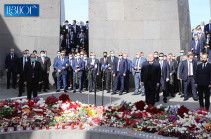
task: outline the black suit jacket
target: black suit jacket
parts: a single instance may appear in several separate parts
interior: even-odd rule
[[[111,61],[111,57],[112,56],[108,57],[108,66],[112,68],[110,69],[113,70],[113,66],[115,60],[116,61],[118,58],[114,56],[113,62]]]
[[[103,64],[105,66],[106,65],[108,65],[108,56],[105,64],[105,65],[104,64],[104,57],[100,59],[100,68]]]
[[[171,75],[176,74],[176,69],[175,62],[171,61],[169,65],[170,67],[170,73],[171,73],[173,74]],[[168,63],[169,63],[169,62],[168,61]]]
[[[195,77],[195,84],[202,85],[206,86],[211,85],[211,64],[209,63],[207,63],[205,68],[202,69],[202,67],[203,63],[199,64],[198,63]]]
[[[151,80],[154,84],[156,83],[160,83],[161,74],[161,70],[159,62],[153,62],[152,66],[151,75]],[[145,82],[147,82],[149,78],[148,76],[149,62],[147,61],[148,62],[144,62],[142,67],[141,74],[141,82],[147,83]]]
[[[17,66],[17,74],[23,74],[24,69],[23,64],[23,58],[25,57],[22,57],[18,59]],[[27,58],[27,62],[29,60],[28,56]]]
[[[7,55],[5,61],[5,69],[12,70],[10,69],[15,69],[16,70],[17,63],[18,61],[18,57],[15,53],[12,61],[11,56],[12,55]]]
[[[37,61],[35,61],[35,66],[33,70],[30,59],[29,61],[25,63],[24,70],[24,82],[31,82],[33,78],[32,77],[34,72],[34,75],[35,83],[43,81],[42,80],[42,73],[41,64]]]

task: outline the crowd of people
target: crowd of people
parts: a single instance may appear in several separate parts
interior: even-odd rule
[[[80,23],[75,20],[72,21],[72,23],[71,25],[67,19],[64,23],[63,21],[63,26],[60,27],[60,36],[61,34],[60,43],[60,50],[66,50],[68,52],[77,53],[83,50],[87,52],[88,54],[89,48],[88,38],[89,24],[87,20],[85,25],[83,21],[80,21]]]
[[[210,53],[210,44],[209,33],[211,30],[211,24],[207,24],[204,28],[205,31],[201,31],[203,28],[196,28],[193,33],[193,37],[190,48],[190,51],[186,54],[184,50],[180,50],[180,55],[176,57],[176,55],[172,53],[167,54],[155,52],[153,54],[149,54],[147,59],[144,56],[144,52],[138,51],[132,60],[128,59],[128,54],[120,52],[116,56],[114,51],[106,52],[102,52],[102,58],[98,59],[97,60],[95,52],[90,52],[89,56],[84,44],[80,45],[81,49],[75,48],[75,46],[67,45],[57,52],[57,55],[53,62],[53,75],[57,91],[59,93],[63,87],[64,92],[71,91],[76,94],[76,90],[81,93],[84,91],[95,92],[97,87],[97,82],[105,81],[105,88],[100,88],[101,90],[105,90],[109,93],[122,95],[125,93],[129,93],[130,82],[130,78],[134,78],[135,87],[133,95],[140,95],[145,96],[145,103],[153,105],[160,100],[160,93],[163,92],[163,102],[167,104],[167,97],[175,97],[177,92],[185,102],[189,99],[189,91],[193,96],[194,101],[199,101],[200,107],[209,110],[210,102],[211,74]],[[40,57],[35,49],[30,55],[28,50],[23,51],[23,56],[20,58],[16,55],[14,49],[10,49],[10,54],[6,57],[5,64],[7,75],[7,88],[10,89],[10,83],[11,73],[13,80],[12,87],[16,88],[16,78],[19,77],[19,98],[24,91],[24,86],[27,86],[27,98],[30,99],[33,92],[33,97],[37,97],[37,92],[42,90],[46,92],[49,87],[49,77],[51,61],[46,51],[40,51]],[[62,35],[68,37],[69,32],[65,29],[66,33]],[[65,26],[72,28],[72,25],[66,24]],[[206,39],[201,39],[203,35]],[[206,26],[210,26],[210,29]],[[73,29],[75,31],[74,26]]]

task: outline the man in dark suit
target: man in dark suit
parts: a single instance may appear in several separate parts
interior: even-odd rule
[[[185,54],[184,50],[180,50],[180,56],[178,56],[176,60],[177,60],[178,66],[179,64],[182,60],[183,55],[185,55]]]
[[[73,54],[71,53],[68,54],[69,58],[68,56],[69,62],[69,68],[67,72],[67,87],[70,87],[70,90],[74,89],[73,88],[73,81],[72,83],[73,79],[73,71],[72,66],[74,58],[73,59]]]
[[[60,58],[56,60],[54,64],[54,68],[56,69],[57,73],[57,92],[60,92],[61,79],[62,77],[63,84],[64,92],[68,92],[66,91],[67,89],[66,80],[67,72],[68,68],[69,70],[69,61],[66,57],[65,59],[65,54],[66,53],[62,52]]]
[[[15,53],[15,51],[12,47],[10,50],[10,54],[6,56],[5,63],[5,67],[7,74],[7,89],[11,88],[10,87],[10,83],[11,73],[12,75],[12,86],[15,90],[16,86],[17,78],[17,66],[16,68],[18,60],[18,57]]]
[[[209,111],[210,101],[210,96],[211,80],[211,64],[207,62],[208,58],[208,55],[207,54],[203,54],[202,59],[202,63],[197,65],[197,67],[195,79],[195,86],[198,90],[199,100],[200,108],[204,108],[204,105],[206,109],[207,110]],[[204,104],[203,94],[205,94],[205,105]]]
[[[109,93],[111,88],[113,89],[113,85],[114,81],[113,76],[113,65],[115,60],[116,62],[117,58],[115,55],[115,53],[112,49],[110,52],[110,56],[108,58],[108,70],[106,72],[106,78],[107,76],[106,81],[106,85],[109,85],[105,87],[108,89],[106,90],[110,90],[109,91],[108,93]]]
[[[165,60],[164,59],[164,55],[165,54],[161,53],[159,55],[159,60],[161,71],[161,75],[159,87],[157,89],[155,100],[157,102],[159,102],[160,97],[159,95],[160,91],[160,87],[162,86],[163,94],[163,99],[164,103],[167,103],[167,98],[168,94],[167,89],[167,82],[169,82],[170,76],[170,67],[167,61]]]
[[[78,81],[79,86],[78,90],[81,94],[82,92],[82,76],[84,68],[84,62],[80,57],[80,53],[77,53],[76,59],[73,60],[72,68],[73,70],[73,93],[77,92],[76,91],[76,84],[77,82],[75,81]]]
[[[21,97],[23,92],[24,92],[24,86],[25,88],[24,83],[24,76],[23,78],[24,72],[24,67],[26,62],[28,62],[29,58],[28,59],[27,54],[24,50],[23,52],[23,57],[19,58],[17,64],[17,76],[19,79],[19,92],[18,97]]]
[[[93,53],[89,56],[91,57],[89,58],[87,66],[89,70],[88,75],[89,76],[88,83],[89,84],[88,87],[89,92],[93,92],[96,85],[96,75],[99,75],[100,69],[99,65],[100,66],[98,58],[97,60],[96,57],[95,53]]]
[[[175,90],[174,86],[175,88],[174,83],[175,80],[174,80],[176,72],[176,66],[172,59],[171,60],[171,56],[169,54],[167,57],[167,61],[169,65],[170,70],[169,68],[170,71],[170,77],[169,81],[167,85],[167,91],[170,92],[171,96],[171,97],[175,97]]]
[[[184,88],[184,101],[187,101],[188,99],[188,85],[191,84],[192,93],[193,95],[193,99],[196,101],[198,101],[198,97],[196,92],[195,83],[195,77],[197,66],[196,60],[195,62],[193,59],[193,54],[191,54],[188,56],[188,60],[182,61],[181,66],[180,64],[179,75],[180,80],[184,81],[183,82]]]
[[[70,37],[70,49],[77,47],[76,46],[76,39],[77,37],[75,31],[74,33],[74,29],[71,29],[70,33],[69,37],[70,35],[69,39]],[[70,53],[70,50],[69,51]]]
[[[200,52],[204,51],[203,50],[203,48],[201,40],[198,39],[198,35],[194,35],[194,40],[191,41],[191,50],[194,55],[197,56],[198,60],[200,57],[199,56]]]
[[[203,34],[202,29],[199,29],[198,35],[198,39],[201,41],[202,45],[202,48],[203,50],[206,43],[206,37],[204,33]]]
[[[115,77],[113,92],[112,94],[116,94],[117,89],[119,80],[119,78],[121,82],[121,86],[120,90],[119,95],[122,95],[124,90],[124,79],[126,75],[127,69],[127,63],[125,59],[123,59],[123,53],[120,52],[119,54],[119,58],[114,61],[113,68],[113,77]]]
[[[206,34],[210,32],[211,32],[211,19],[208,25],[207,23],[205,27],[205,32]]]
[[[43,87],[43,91],[46,92],[47,92],[48,80],[47,82],[48,78],[48,77],[47,73],[48,75],[50,71],[50,67],[48,65],[48,60],[45,56],[45,52],[43,51],[41,51],[40,54],[40,56],[37,61],[40,62],[42,71],[42,84],[39,85],[39,89],[38,89],[40,93]]]
[[[130,78],[132,74],[132,62],[129,58],[128,60],[128,55],[127,54],[123,54],[123,59],[125,59],[127,63],[127,70],[126,75],[124,81],[125,79],[124,84],[124,89],[126,93],[129,93],[130,82]]]
[[[61,46],[63,51],[64,49],[70,51],[71,50],[70,47],[70,38],[69,34],[66,34],[65,39],[63,39]]]
[[[30,60],[27,60],[29,61],[25,63],[24,70],[24,84],[27,85],[27,99],[31,99],[32,91],[33,93],[33,97],[37,97],[37,86],[42,83],[42,73],[41,64],[37,61],[34,59],[36,58],[35,54],[31,54],[30,56]]]
[[[72,26],[77,37],[76,40],[76,45],[78,45],[80,41],[78,37],[80,33],[80,28],[77,24],[76,26],[76,20],[73,20],[72,25]]]
[[[145,90],[145,100],[146,104],[150,105],[151,103],[152,107],[155,103],[155,96],[156,88],[158,88],[159,87],[161,71],[159,63],[154,61],[154,57],[153,54],[149,54],[148,59],[148,61],[143,63],[141,74],[141,85],[144,86]]]
[[[51,89],[49,87],[49,77],[51,64],[51,60],[50,57],[47,56],[47,51],[43,51],[45,52],[45,55],[44,55],[47,62],[47,69],[48,67],[49,71],[47,71],[47,89]]]
[[[88,58],[87,54],[84,54],[83,61],[84,61],[84,65],[83,76],[83,87],[84,87],[87,92],[88,90],[88,78],[87,80],[88,74],[88,62],[89,58]]]
[[[100,59],[100,67],[102,67],[103,65],[104,69],[101,69],[101,75],[103,76],[104,74],[104,78],[106,82],[105,83],[106,89],[108,94],[109,92],[110,94],[110,87],[111,83],[107,81],[112,77],[110,77],[111,75],[108,69],[108,61],[107,52],[103,52],[103,58]],[[106,65],[107,67],[105,70]]]

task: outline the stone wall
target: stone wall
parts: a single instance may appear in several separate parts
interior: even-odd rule
[[[190,41],[190,22],[188,1],[180,0],[90,0],[89,5],[89,10],[90,40],[90,52],[97,52],[98,57],[101,56],[103,51],[107,51],[114,50],[116,53],[120,51],[128,53],[130,58],[134,58],[136,51],[142,51],[147,55],[155,50],[166,53],[172,52],[178,55],[181,48],[188,49]],[[185,36],[185,38],[181,37]]]
[[[9,52],[10,48],[14,48],[16,52],[20,57],[22,50],[29,49],[31,53],[32,51],[37,49],[38,53],[42,50],[48,50],[48,55],[51,59],[52,63],[57,51],[59,48],[59,43],[60,9],[60,0],[1,0],[0,3],[0,83],[6,82],[4,74],[5,67],[4,66],[5,57]],[[4,17],[4,4],[39,4],[40,9],[39,13],[39,17]]]

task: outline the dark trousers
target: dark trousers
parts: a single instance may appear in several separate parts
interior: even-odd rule
[[[130,80],[130,75],[128,74],[127,73],[125,77],[124,81],[125,79],[124,84],[124,90],[128,93],[129,92]]]
[[[120,78],[121,85],[120,89],[120,93],[123,93],[124,89],[124,77],[122,74],[121,76],[119,72],[117,72],[115,77],[114,86],[113,92],[116,93],[119,81]]]
[[[160,83],[158,89],[157,87],[155,99],[158,100],[160,99],[159,92],[160,94],[160,87],[162,87],[163,95],[163,100],[167,100],[168,93],[167,90],[167,84],[165,79],[163,78],[165,77],[161,77]]]
[[[17,73],[15,69],[10,69],[12,70],[8,70],[7,75],[7,88],[11,87],[10,86],[10,82],[11,76],[12,74],[12,87],[15,88],[16,87],[17,77]]]
[[[37,90],[38,82],[34,80],[36,79],[33,79],[29,82],[27,82],[27,98],[30,99],[31,99],[31,96],[33,92],[33,97],[37,97]]]
[[[194,76],[189,76],[186,81],[183,81],[184,89],[184,98],[187,99],[188,99],[188,88],[189,84],[191,84],[191,88],[194,100],[195,98],[196,100],[197,96],[195,85],[195,81],[193,77]]]
[[[96,71],[92,71],[89,77],[88,84],[89,84],[88,87],[89,91],[93,91],[94,87],[95,89],[96,83],[96,73],[97,75]]]
[[[155,103],[155,97],[156,87],[156,83],[152,83],[152,81],[146,81],[148,82],[144,83],[145,93],[145,100],[146,104],[149,104],[147,105],[151,104],[153,106]]]
[[[88,72],[84,70],[83,72],[82,79],[82,90],[83,88],[88,89],[88,83],[87,74]]]
[[[167,83],[168,85],[167,93],[168,91],[172,97],[173,96],[175,95],[175,91],[174,84]]]
[[[55,86],[56,86],[56,90],[57,88],[57,81],[56,72],[53,72],[52,74]]]
[[[42,84],[39,85],[39,89],[41,92],[42,88],[45,90],[47,89],[49,81],[48,83],[48,76],[47,71],[42,71]]]
[[[66,83],[67,81],[67,87],[69,87],[73,88],[73,70],[69,71],[67,73],[67,78]]]
[[[19,94],[21,97],[24,90],[25,84],[24,86],[23,74],[20,74],[19,82],[18,86],[19,84]]]
[[[76,78],[77,74],[79,77],[78,78],[79,82],[79,86],[78,90],[81,91],[82,87],[82,83],[81,85],[82,81],[81,83],[82,79],[82,73],[77,73],[73,72],[73,90],[76,91]]]
[[[106,89],[108,91],[110,91],[111,87],[111,79],[114,79],[110,76],[112,76],[111,71],[112,70],[107,70],[105,71],[105,75]],[[112,86],[112,88],[113,88],[113,87]]]
[[[204,86],[203,85],[199,85],[198,88],[199,101],[200,107],[204,107],[205,106],[206,110],[209,110],[210,102],[210,87],[209,89],[208,85]],[[203,94],[205,94],[205,105],[204,104]]]

